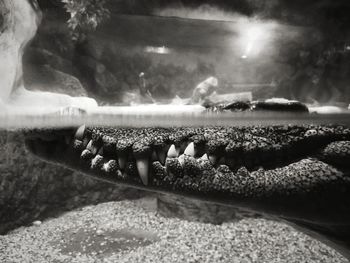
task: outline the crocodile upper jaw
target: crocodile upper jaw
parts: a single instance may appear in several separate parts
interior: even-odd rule
[[[340,126],[281,126],[237,128],[231,127],[152,129],[87,128],[83,126],[76,130],[67,129],[44,131],[37,131],[27,134],[26,144],[30,150],[44,159],[61,164],[99,179],[106,180],[113,183],[124,184],[153,191],[167,192],[234,206],[239,206],[254,210],[288,218],[297,218],[302,217],[312,221],[321,219],[326,222],[345,221],[350,219],[347,200],[350,200],[348,162],[350,150],[350,134],[347,128]]]

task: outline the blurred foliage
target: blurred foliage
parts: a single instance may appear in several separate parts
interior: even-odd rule
[[[73,34],[73,38],[78,38],[82,34],[87,31],[91,30],[95,30],[97,26],[110,17],[110,12],[106,6],[106,0],[62,0],[65,9],[70,15],[68,22],[68,27],[72,30]]]

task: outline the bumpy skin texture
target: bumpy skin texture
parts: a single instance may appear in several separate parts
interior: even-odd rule
[[[134,129],[82,127],[77,132],[73,129],[57,130],[36,130],[26,131],[26,145],[33,153],[46,160],[60,164],[100,179],[115,183],[124,184],[153,191],[172,193],[252,210],[295,224],[303,230],[332,245],[348,257],[350,248],[350,128],[339,126],[288,125],[284,126],[178,128],[146,128]]]

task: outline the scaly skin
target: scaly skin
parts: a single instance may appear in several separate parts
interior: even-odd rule
[[[153,191],[171,193],[252,210],[288,222],[339,250],[349,259],[350,250],[350,128],[339,126],[290,125],[286,126],[179,128],[144,128],[136,129],[114,128],[92,128],[83,126],[78,129],[44,130],[36,130],[26,131],[26,146],[35,154],[43,159],[84,173],[99,179]]]

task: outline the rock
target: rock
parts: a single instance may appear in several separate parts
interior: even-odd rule
[[[96,232],[96,234],[100,236],[103,235],[104,231],[100,229],[99,228]]]
[[[24,76],[25,85],[29,90],[33,90],[46,91],[66,94],[72,96],[88,96],[86,91],[79,80],[73,76],[62,72],[53,68],[47,64],[43,66],[34,66],[27,70]]]
[[[256,101],[252,102],[252,104],[251,109],[256,111],[263,110],[270,111],[291,112],[299,112],[303,113],[303,112],[307,113],[309,112],[308,107],[304,104],[298,101],[293,100],[289,100],[281,98],[271,98],[273,99],[268,99],[264,101]]]
[[[268,111],[283,112],[304,113],[308,113],[309,109],[306,105],[298,101],[279,98],[275,98],[262,101],[251,101],[253,102],[245,101],[234,101],[229,103],[227,102],[223,103],[221,102],[213,104],[209,103],[204,105],[209,111],[218,112],[222,112],[229,111],[233,112],[246,111]]]
[[[30,47],[25,53],[23,59],[23,65],[25,71],[29,69],[34,66],[40,66],[49,65],[55,69],[67,74],[75,76],[77,75],[77,71],[73,65],[72,61],[67,59],[44,48]]]

